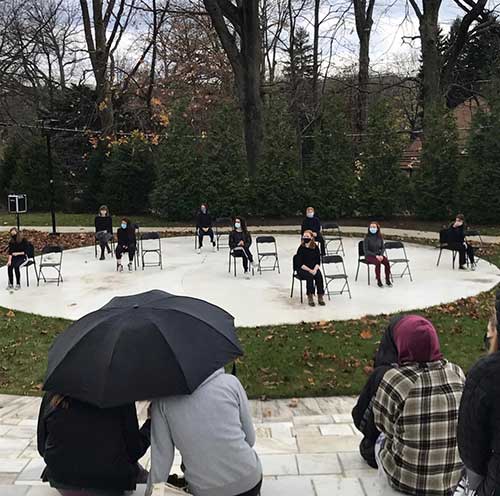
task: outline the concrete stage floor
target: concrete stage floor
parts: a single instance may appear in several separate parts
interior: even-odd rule
[[[366,266],[361,266],[358,282],[354,281],[357,264],[357,244],[360,239],[344,238],[346,268],[351,286],[352,300],[346,295],[332,297],[325,307],[310,308],[307,304],[300,304],[300,285],[296,282],[294,298],[290,298],[292,259],[300,240],[296,235],[276,235],[281,266],[281,274],[274,272],[255,273],[249,280],[245,279],[241,265],[241,259],[237,259],[238,276],[228,273],[228,249],[213,253],[207,237],[204,250],[198,255],[194,250],[193,237],[162,238],[164,261],[163,271],[157,267],[128,272],[126,266],[123,273],[116,273],[114,257],[101,262],[94,257],[94,247],[89,247],[67,251],[63,255],[63,270],[64,282],[58,287],[53,283],[41,283],[38,288],[31,268],[31,287],[26,289],[24,269],[22,273],[22,290],[13,292],[3,291],[0,295],[0,305],[13,309],[44,315],[76,319],[102,306],[114,296],[133,294],[152,289],[160,289],[173,293],[202,298],[222,307],[234,315],[238,326],[251,326],[326,320],[358,318],[362,316],[416,309],[453,301],[462,297],[468,297],[490,289],[500,282],[500,270],[482,259],[475,272],[451,270],[451,252],[444,252],[440,266],[436,267],[438,249],[419,245],[406,245],[414,280],[395,278],[394,287],[381,289],[376,286],[372,267],[372,285],[368,287]],[[7,282],[7,269],[3,266],[1,278]],[[256,249],[254,244],[251,248],[256,259]],[[400,273],[401,265],[395,270]]]

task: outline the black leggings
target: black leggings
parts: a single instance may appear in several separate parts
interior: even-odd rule
[[[249,491],[242,493],[236,496],[260,496],[260,492],[262,485],[262,479],[257,485]]]
[[[244,247],[238,246],[233,249],[232,253],[235,258],[241,257],[244,270],[246,273],[248,270],[248,262],[249,262],[253,263],[253,256],[251,252],[250,251],[249,247],[243,246]]]
[[[209,236],[211,241],[213,245],[214,243],[214,233],[212,228],[211,227],[206,231],[204,231],[203,228],[198,228],[198,242],[199,248],[203,248],[203,240],[204,236]]]
[[[25,262],[27,258],[23,255],[19,255],[17,256],[13,256],[10,265],[8,265],[8,274],[9,284],[13,286],[14,280],[14,271],[16,278],[16,282],[19,286],[21,277],[20,272],[20,268]]]
[[[297,272],[300,278],[301,279],[306,281],[306,285],[307,289],[306,291],[307,295],[314,295],[316,291],[318,295],[324,295],[324,285],[322,273],[319,269],[314,276],[309,272],[301,268],[299,268]]]
[[[135,254],[135,246],[128,246],[124,247],[120,245],[119,244],[116,248],[115,252],[116,258],[118,262],[121,260],[122,255],[124,252],[128,252],[129,262],[133,262]]]

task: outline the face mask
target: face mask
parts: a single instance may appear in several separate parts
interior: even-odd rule
[[[369,230],[371,234],[377,234],[378,230],[376,227],[370,227]]]
[[[314,212],[307,212],[307,214],[306,214],[308,218],[313,218],[314,216]]]
[[[202,213],[206,213],[207,209],[205,207],[201,207],[201,211]]]
[[[311,238],[303,238],[303,240],[305,244],[309,244],[311,240]]]
[[[460,227],[464,224],[463,223],[462,221],[458,221],[454,224],[458,227]]]
[[[237,222],[236,221],[235,226],[236,229],[240,229],[241,227],[241,223]]]
[[[126,229],[127,228],[127,224],[125,223],[121,223],[121,227],[122,229]]]
[[[107,215],[107,211],[103,210],[101,210],[100,213],[101,216],[105,216]]]

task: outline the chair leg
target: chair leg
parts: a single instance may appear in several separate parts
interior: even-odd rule
[[[369,287],[371,285],[370,274],[370,269],[369,264],[367,264],[367,269],[368,279],[368,283]]]
[[[293,298],[294,287],[294,283],[295,279],[293,275],[292,276],[292,282],[291,289],[290,298]]]
[[[439,254],[437,262],[437,264],[435,265],[439,266],[442,254],[442,250],[443,251],[441,248]]]
[[[300,288],[301,300],[301,304],[303,304],[303,283],[301,278],[300,283]]]
[[[356,274],[355,281],[359,280],[358,279],[359,272],[360,266],[360,262],[358,261],[357,271]]]

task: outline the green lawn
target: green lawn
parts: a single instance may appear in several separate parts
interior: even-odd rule
[[[377,316],[352,321],[244,328],[238,330],[246,355],[238,365],[238,374],[251,397],[287,397],[358,394],[366,379],[365,367],[369,365],[390,316]],[[0,393],[38,394],[45,370],[47,352],[55,336],[69,325],[68,321],[0,309]],[[483,352],[482,343],[494,296],[493,291],[451,304],[427,309],[421,312],[433,321],[439,332],[443,351],[446,357],[467,370]],[[495,246],[488,251],[488,259],[500,266],[500,246]]]

